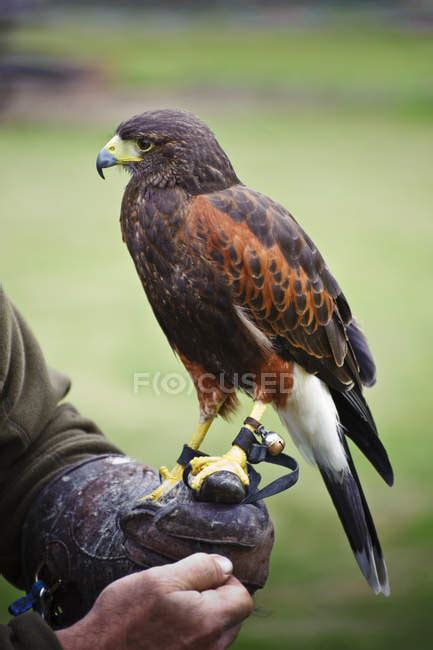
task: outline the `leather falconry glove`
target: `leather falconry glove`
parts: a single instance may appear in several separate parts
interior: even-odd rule
[[[24,525],[22,543],[22,562],[26,588],[30,595],[26,597],[54,629],[61,629],[81,619],[91,608],[98,595],[109,583],[129,573],[176,561],[196,552],[216,553],[230,558],[234,566],[234,573],[252,593],[263,586],[267,580],[269,560],[274,538],[273,527],[262,501],[233,505],[215,504],[196,501],[192,491],[181,482],[167,501],[154,507],[144,502],[131,510],[131,503],[138,503],[141,496],[159,486],[160,478],[155,470],[125,456],[110,454],[91,458],[67,468],[42,490],[29,512]]]

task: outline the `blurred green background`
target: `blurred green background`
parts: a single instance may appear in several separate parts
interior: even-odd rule
[[[432,269],[433,69],[432,16],[422,3],[352,4],[341,9],[325,4],[234,3],[211,3],[147,6],[128,2],[121,13],[108,3],[40,5],[6,22],[1,123],[0,261],[2,283],[36,332],[50,363],[73,377],[70,399],[128,453],[156,466],[171,463],[197,421],[196,397],[188,391],[173,395],[143,387],[134,393],[134,373],[184,373],[155,322],[121,238],[118,221],[120,200],[127,177],[110,169],[103,184],[93,167],[96,155],[121,120],[150,107],[182,107],[194,111],[210,124],[244,182],[288,206],[319,246],[367,333],[378,364],[379,382],[367,395],[395,468],[396,486],[390,491],[359,454],[355,455],[382,541],[390,572],[392,593],[390,599],[374,598],[361,577],[319,475],[302,461],[300,483],[290,492],[273,498],[268,504],[277,530],[268,586],[256,597],[258,612],[246,623],[234,648],[388,649],[431,649],[433,567],[432,467],[430,373],[432,362],[432,301],[430,290]],[[243,409],[231,424],[217,423],[209,435],[205,448],[219,453],[226,449],[249,405],[243,400]],[[0,620],[8,621],[7,606],[15,592],[4,582],[0,582]],[[265,422],[281,432],[279,420],[269,412]]]

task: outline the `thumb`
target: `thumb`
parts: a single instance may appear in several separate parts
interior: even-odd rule
[[[204,553],[197,553],[172,564],[156,567],[147,570],[145,574],[151,574],[152,579],[159,583],[159,589],[166,592],[179,591],[187,591],[191,590],[202,591],[210,589],[215,589],[224,584],[232,574],[233,568],[232,562],[228,558],[218,555],[211,555]]]

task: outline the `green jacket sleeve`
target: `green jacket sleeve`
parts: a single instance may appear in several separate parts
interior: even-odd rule
[[[107,453],[119,453],[118,449],[106,440],[101,432],[92,421],[80,415],[72,405],[59,402],[69,390],[69,380],[59,373],[48,368],[40,348],[31,331],[17,310],[8,299],[0,285],[0,519],[2,530],[0,537],[0,572],[12,583],[22,589],[23,581],[20,569],[20,537],[23,521],[29,508],[43,485],[51,480],[64,467],[93,455]]]
[[[0,626],[0,650],[63,650],[55,634],[44,622],[38,614],[32,613],[28,613],[22,615],[11,621],[9,625]]]

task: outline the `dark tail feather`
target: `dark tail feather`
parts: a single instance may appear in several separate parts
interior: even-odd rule
[[[377,533],[348,448],[346,442],[342,440],[348,459],[349,469],[338,473],[332,472],[328,467],[318,466],[345,531],[360,569],[375,594],[383,593],[387,597],[390,592],[387,571]]]
[[[369,507],[359,479],[351,454],[346,441],[344,439],[343,443],[351,472],[354,479],[357,485],[363,506],[366,521],[372,544],[377,572],[380,584],[386,588],[381,590],[387,597],[390,593],[387,569],[384,559],[379,539],[377,533]]]
[[[352,390],[345,392],[341,392],[331,389],[331,393],[338,412],[339,419],[345,434],[351,438],[372,464],[388,485],[392,486],[394,481],[393,470],[386,451],[378,436],[377,431],[372,415],[359,387],[355,386]]]

